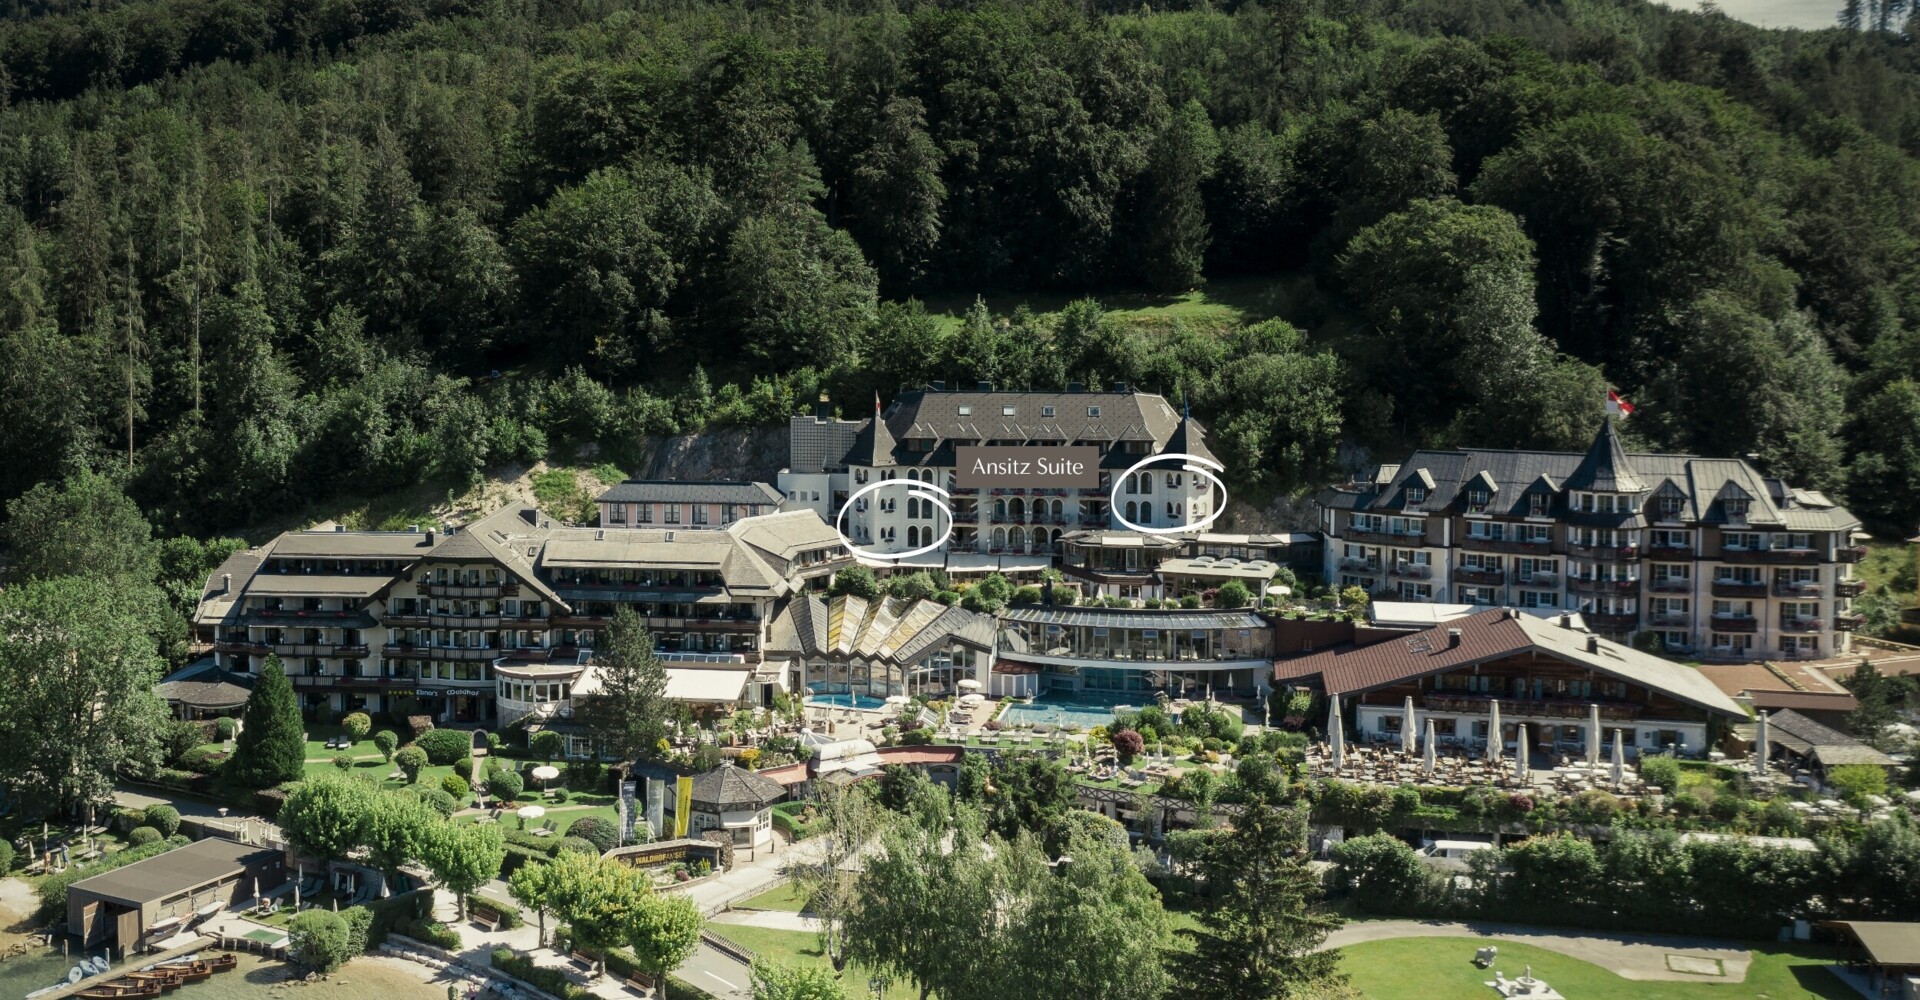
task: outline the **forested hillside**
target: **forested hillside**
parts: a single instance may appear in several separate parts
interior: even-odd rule
[[[1920,62],[1910,36],[1878,31],[1776,32],[1624,0],[1296,0],[1212,6],[441,0],[140,0],[96,5],[8,4],[0,40],[0,501],[81,466],[116,473],[163,533],[208,534],[332,496],[373,494],[429,478],[463,486],[489,467],[595,442],[614,459],[641,434],[780,420],[825,392],[852,414],[904,383],[939,378],[1038,386],[1123,380],[1189,399],[1244,483],[1277,491],[1333,478],[1338,443],[1584,446],[1610,384],[1641,407],[1627,429],[1647,446],[1758,457],[1798,485],[1833,490],[1886,531],[1920,522],[1920,309],[1914,266],[1920,227]],[[1211,276],[1309,276],[1322,307],[1236,331],[1136,332],[1082,301],[1057,314],[930,316],[914,296],[1192,289]]]

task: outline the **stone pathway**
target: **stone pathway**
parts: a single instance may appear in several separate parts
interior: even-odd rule
[[[771,910],[730,910],[715,914],[708,919],[716,925],[735,925],[757,927],[769,929],[817,932],[820,926],[818,918],[807,914],[789,911]]]
[[[1591,933],[1495,923],[1394,920],[1352,922],[1330,935],[1322,948],[1335,948],[1372,941],[1414,937],[1455,937],[1513,941],[1538,947],[1600,966],[1630,980],[1735,983],[1744,982],[1752,958],[1748,950],[1728,942],[1711,939],[1656,935]],[[1673,965],[1701,967],[1688,959],[1720,963],[1724,976],[1709,976],[1675,971]],[[1670,964],[1669,956],[1684,960]]]

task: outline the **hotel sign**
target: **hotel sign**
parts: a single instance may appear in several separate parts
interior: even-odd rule
[[[1093,446],[961,446],[956,449],[956,487],[1002,489],[1048,488],[1098,489],[1100,450]]]

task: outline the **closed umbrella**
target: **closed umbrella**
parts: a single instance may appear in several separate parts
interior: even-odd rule
[[[1401,732],[1402,751],[1410,755],[1415,752],[1417,735],[1415,730],[1416,720],[1415,708],[1413,699],[1411,695],[1405,697]]]
[[[1521,724],[1517,727],[1516,750],[1516,760],[1515,779],[1520,783],[1525,784],[1530,782],[1528,731],[1526,724]]]
[[[1765,774],[1768,759],[1770,755],[1769,736],[1769,722],[1768,713],[1762,712],[1757,715],[1757,724],[1755,750],[1755,773],[1760,774]]]
[[[1423,765],[1423,774],[1430,778],[1434,773],[1436,768],[1436,754],[1435,739],[1436,735],[1435,722],[1432,718],[1428,718],[1426,726]]]
[[[1344,743],[1343,724],[1338,697],[1336,697],[1331,700],[1331,705],[1328,724],[1328,736],[1330,743],[1330,758],[1332,769],[1336,772],[1340,771],[1344,764]]]
[[[1624,784],[1625,770],[1625,765],[1622,734],[1622,730],[1616,729],[1613,735],[1612,760],[1612,780],[1616,788]]]
[[[1589,767],[1597,766],[1599,760],[1600,722],[1600,716],[1599,705],[1591,703],[1586,737],[1586,759]]]
[[[1499,709],[1498,700],[1490,700],[1490,714],[1487,749],[1487,758],[1490,764],[1498,765],[1501,761],[1503,750],[1502,726]]]

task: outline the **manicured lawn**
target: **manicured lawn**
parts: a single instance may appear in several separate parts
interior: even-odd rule
[[[1495,994],[1486,986],[1496,970],[1516,979],[1530,963],[1534,974],[1565,996],[1587,1000],[1841,1000],[1858,995],[1823,967],[1830,959],[1821,949],[1805,948],[1788,951],[1772,945],[1756,949],[1744,983],[1717,983],[1705,976],[1698,982],[1627,980],[1604,968],[1528,945],[1504,940],[1489,942],[1474,938],[1405,938],[1364,943],[1342,949],[1342,967],[1360,992],[1373,1000],[1483,1000]],[[1471,962],[1476,949],[1490,942],[1500,949],[1495,969],[1480,969]]]
[[[762,958],[777,964],[811,966],[831,970],[831,965],[821,949],[817,935],[804,931],[782,930],[731,924],[708,925],[712,931],[754,952]],[[867,989],[868,973],[858,966],[849,965],[841,980],[850,996],[869,997]],[[885,993],[885,1000],[919,1000],[919,991],[905,982],[890,982]]]
[[[807,900],[805,895],[796,884],[789,882],[738,904],[739,908],[799,912],[803,912]]]

